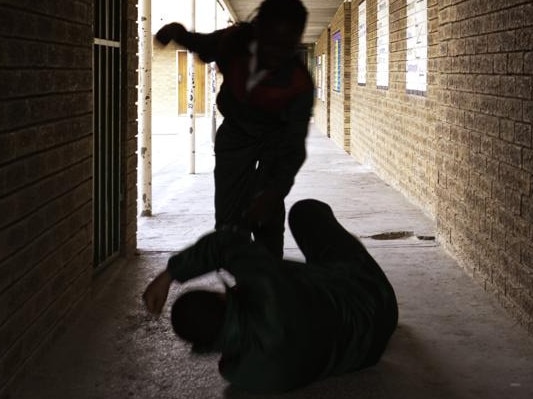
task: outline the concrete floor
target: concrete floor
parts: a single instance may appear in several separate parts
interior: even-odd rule
[[[388,275],[397,292],[400,309],[399,327],[380,363],[371,369],[318,382],[300,390],[277,396],[281,398],[362,399],[376,398],[443,399],[468,398],[500,399],[509,398],[533,398],[533,339],[502,310],[500,306],[460,269],[456,262],[432,238],[435,234],[434,222],[415,206],[313,128],[308,141],[308,159],[300,173],[288,200],[289,205],[300,198],[313,197],[330,203],[338,218],[350,231],[359,236]],[[186,346],[173,337],[168,320],[168,306],[160,319],[147,315],[140,300],[147,281],[163,268],[170,252],[179,250],[213,227],[212,174],[213,159],[208,122],[200,122],[198,133],[196,175],[188,174],[188,138],[185,133],[154,135],[153,217],[139,219],[139,257],[127,262],[118,262],[96,276],[92,295],[72,327],[59,337],[36,366],[22,380],[12,399],[86,399],[109,398],[170,399],[247,398],[251,395],[233,390],[217,374],[217,356],[191,357]],[[287,231],[286,257],[302,258]],[[190,284],[218,284],[211,275]]]

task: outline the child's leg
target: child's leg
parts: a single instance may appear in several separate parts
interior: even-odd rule
[[[217,133],[215,143],[215,167],[214,172],[215,194],[215,217],[216,223],[215,228],[219,229],[225,226],[236,226],[243,227],[242,213],[249,205],[255,185],[255,162],[256,156],[254,146],[246,141],[238,131],[227,123],[222,123]]]
[[[305,257],[307,262],[351,260],[355,260],[362,251],[366,252],[363,246],[358,239],[342,227],[335,217],[332,210],[328,204],[314,199],[307,199],[299,201],[290,209],[288,221],[292,234]]]
[[[302,251],[308,263],[318,262],[326,265],[330,262],[341,261],[348,265],[352,265],[354,272],[352,277],[365,282],[367,290],[375,305],[374,320],[375,333],[373,342],[369,351],[365,366],[370,366],[376,363],[381,356],[390,336],[396,327],[398,319],[398,306],[393,288],[380,267],[359,240],[341,226],[335,217],[329,205],[313,199],[307,199],[296,203],[289,212],[289,224],[292,233],[298,245]]]
[[[273,256],[282,260],[283,255],[285,220],[285,209],[284,202],[281,201],[277,210],[270,220],[266,224],[253,228],[254,241],[266,247]]]

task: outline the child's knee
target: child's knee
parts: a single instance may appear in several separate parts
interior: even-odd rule
[[[329,205],[325,203],[315,199],[304,199],[296,202],[291,208],[289,214],[289,218],[297,218],[301,216],[306,216],[319,215],[325,213],[331,214],[332,213],[331,209]]]
[[[305,226],[310,227],[314,225],[321,225],[333,217],[333,213],[330,207],[326,203],[313,199],[304,199],[296,202],[289,211],[288,218],[288,222],[291,230],[299,230]]]

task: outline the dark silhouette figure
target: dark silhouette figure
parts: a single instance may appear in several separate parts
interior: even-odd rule
[[[156,40],[164,45],[172,40],[197,54],[205,62],[215,62],[224,79],[217,97],[217,105],[224,118],[215,138],[215,229],[241,229],[253,234],[255,240],[262,243],[277,257],[282,258],[285,215],[284,199],[294,183],[295,177],[306,157],[305,142],[314,99],[314,85],[311,77],[297,52],[306,23],[307,11],[300,0],[264,0],[253,20],[207,34],[189,32],[180,23],[172,23],[165,26],[157,33]]]
[[[219,366],[220,374],[235,387],[246,391],[264,393],[288,391],[327,377],[370,367],[378,362],[397,324],[398,310],[394,290],[382,270],[358,239],[340,226],[328,204],[315,200],[310,199],[297,202],[290,210],[289,223],[292,234],[306,259],[305,263],[274,258],[261,244],[251,242],[246,235],[226,230],[214,232],[203,237],[194,245],[169,259],[167,268],[150,283],[143,296],[149,311],[158,314],[165,303],[172,281],[183,283],[190,279],[218,269],[224,269],[233,275],[236,284],[221,293],[199,290],[187,292],[178,297],[173,306],[171,318],[173,327],[178,336],[191,343],[193,352],[221,352]]]

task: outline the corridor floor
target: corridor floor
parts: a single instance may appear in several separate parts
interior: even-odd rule
[[[169,305],[159,319],[149,316],[142,306],[141,295],[148,281],[163,268],[170,253],[179,250],[209,230],[213,225],[212,174],[213,158],[209,128],[202,128],[198,130],[196,174],[188,174],[188,136],[184,133],[163,133],[154,135],[153,217],[139,219],[139,254],[135,259],[115,263],[96,276],[93,290],[81,312],[67,330],[61,334],[22,380],[11,399],[75,399],[124,398],[155,399],[264,398],[379,399],[533,398],[533,337],[529,335],[439,246],[434,224],[421,210],[313,128],[308,141],[308,158],[288,199],[288,205],[301,198],[313,197],[329,203],[342,224],[359,237],[386,272],[396,290],[400,308],[399,326],[381,362],[368,370],[320,381],[302,389],[279,396],[252,396],[232,389],[217,374],[217,356],[191,357],[187,347],[173,336],[168,320]],[[287,229],[286,257],[302,257]],[[206,276],[189,284],[218,284],[215,276]],[[177,294],[173,291],[168,303]]]

